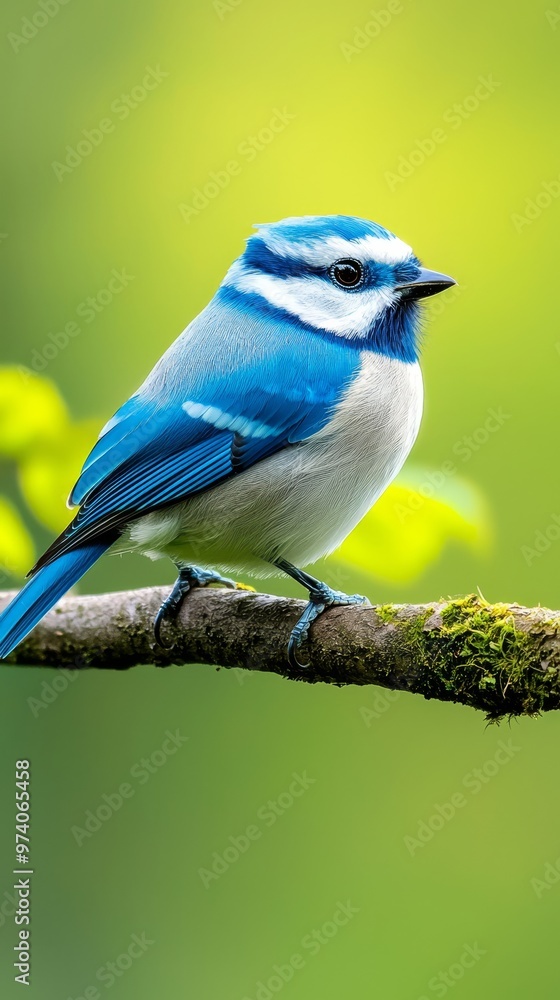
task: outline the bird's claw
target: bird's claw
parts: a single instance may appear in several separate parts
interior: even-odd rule
[[[164,649],[171,650],[174,644],[164,642],[162,635],[162,626],[165,621],[174,621],[177,617],[180,609],[185,598],[194,587],[205,587],[215,582],[232,589],[255,590],[248,585],[241,584],[214,571],[193,566],[182,569],[169,597],[164,600],[156,615],[154,622],[154,635],[157,644]]]
[[[309,632],[309,626],[299,629],[299,623],[293,629],[288,643],[287,654],[287,659],[290,666],[295,670],[304,670],[309,668],[310,662],[302,663],[297,656],[297,651],[307,640]]]
[[[187,591],[181,595],[180,599],[172,593],[161,605],[154,620],[154,634],[156,642],[161,648],[168,650],[173,649],[174,643],[168,643],[164,641],[161,632],[164,621],[174,621],[178,614],[182,601],[188,592]]]
[[[330,607],[356,604],[361,605],[370,605],[369,600],[361,595],[347,595],[342,592],[332,590],[325,583],[318,588],[310,592],[309,601],[300,618],[292,630],[287,649],[287,660],[292,669],[299,670],[305,670],[310,666],[309,662],[301,663],[297,656],[298,651],[308,638],[311,624]]]

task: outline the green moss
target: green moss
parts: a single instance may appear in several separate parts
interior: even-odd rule
[[[489,694],[493,704],[487,706],[492,718],[498,715],[495,703],[496,694],[501,694],[505,707],[508,703],[508,689],[515,696],[519,706],[510,705],[513,710],[533,713],[542,707],[542,696],[537,693],[537,684],[532,691],[530,669],[535,657],[535,644],[528,634],[518,629],[510,609],[504,604],[490,605],[478,597],[472,595],[450,602],[442,611],[440,636],[442,643],[438,659],[445,658],[450,674],[448,680],[450,687],[458,691],[469,691],[472,703]],[[524,690],[519,691],[519,681]]]
[[[430,698],[458,701],[486,711],[490,720],[509,715],[535,714],[547,707],[557,707],[560,702],[560,663],[555,641],[553,647],[548,640],[558,636],[558,618],[533,617],[529,631],[520,630],[510,608],[504,604],[490,605],[479,596],[471,595],[463,598],[441,603],[419,615],[387,605],[375,609],[381,620],[392,624],[397,634],[396,644],[386,671],[388,686],[402,686]],[[410,654],[418,669],[410,673]]]
[[[375,605],[375,611],[380,620],[386,624],[394,622],[398,614],[397,610],[394,605],[391,604]]]
[[[441,632],[454,656],[459,655],[463,663],[483,670],[486,664],[491,670],[506,659],[512,666],[515,662],[519,667],[528,643],[528,636],[516,629],[513,616],[509,608],[502,604],[490,605],[475,596],[471,596],[450,602],[441,612],[442,623]]]
[[[426,650],[427,634],[425,630],[426,622],[430,619],[434,612],[434,608],[427,608],[423,614],[416,614],[411,618],[404,618],[395,623],[402,632],[408,649],[413,651],[418,659],[426,660]]]

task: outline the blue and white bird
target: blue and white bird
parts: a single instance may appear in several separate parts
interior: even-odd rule
[[[6,657],[55,603],[106,550],[139,551],[152,558],[171,557],[179,571],[178,581],[156,617],[155,632],[159,642],[163,622],[174,617],[190,588],[215,583],[236,585],[218,572],[245,572],[261,577],[285,572],[309,591],[309,603],[291,635],[287,655],[293,666],[301,666],[296,655],[316,617],[331,606],[367,601],[335,591],[301,569],[336,549],[381,495],[403,465],[417,435],[421,418],[423,391],[419,361],[419,299],[439,292],[455,283],[451,277],[423,268],[409,246],[377,223],[348,216],[304,216],[258,226],[211,301],[163,355],[141,386],[105,425],[70,496],[69,505],[79,507],[76,517],[35,565],[28,583],[0,616],[0,658]]]

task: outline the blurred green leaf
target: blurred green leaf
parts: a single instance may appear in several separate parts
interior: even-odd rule
[[[6,498],[0,496],[0,565],[13,575],[22,576],[28,571],[34,560],[34,548],[32,540],[18,512]]]
[[[99,421],[92,420],[74,424],[68,423],[57,438],[44,442],[40,449],[29,450],[19,465],[18,478],[22,493],[28,506],[38,520],[48,527],[57,532],[63,529],[69,521],[71,516],[66,505],[66,500],[73,485],[77,479],[84,460],[96,439]]]
[[[383,580],[398,584],[408,582],[421,575],[423,571],[439,557],[448,543],[456,542],[476,551],[485,551],[490,542],[490,524],[485,502],[476,488],[469,482],[458,477],[448,481],[436,491],[431,487],[430,472],[417,468],[410,468],[399,480],[392,484],[337,551],[334,557]]]
[[[50,380],[32,373],[26,369],[13,366],[0,367],[0,456],[8,457],[16,460],[20,459],[31,449],[44,446],[48,442],[59,440],[65,431],[69,419],[67,409],[55,386]]]
[[[16,461],[19,484],[26,504],[39,521],[54,531],[59,531],[67,524],[70,516],[66,507],[66,498],[78,475],[84,459],[96,439],[99,421],[95,420],[73,423],[66,406],[54,383],[48,378],[14,366],[0,367],[0,455]],[[13,536],[21,539],[21,531]],[[7,525],[1,526],[8,532]]]

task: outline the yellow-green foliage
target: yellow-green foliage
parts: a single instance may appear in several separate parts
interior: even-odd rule
[[[31,538],[18,512],[6,498],[0,496],[0,564],[11,574],[20,576],[25,574],[33,561],[34,549]]]
[[[60,531],[70,519],[65,502],[72,484],[76,479],[85,456],[95,440],[98,421],[72,421],[64,402],[54,384],[48,379],[15,367],[2,367],[0,371],[0,461],[13,462],[24,505],[38,521],[54,532]],[[31,535],[18,511],[0,494],[0,565],[14,576],[24,576],[34,560],[34,547]]]
[[[489,520],[484,502],[477,489],[470,483],[456,476],[431,495],[427,470],[411,467],[389,487],[377,503],[346,540],[336,554],[336,558],[388,582],[399,584],[408,582],[419,576],[429,565],[438,559],[446,546],[454,542],[482,552],[488,547],[490,536]]]

